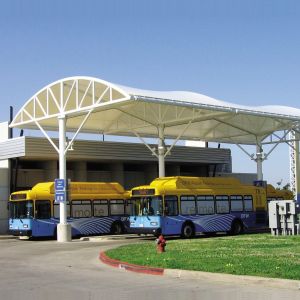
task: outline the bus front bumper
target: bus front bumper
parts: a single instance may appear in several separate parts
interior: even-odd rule
[[[161,234],[161,228],[158,228],[142,227],[140,228],[129,228],[129,233],[136,234],[150,234],[157,235]]]
[[[9,235],[10,234],[14,236],[28,236],[28,237],[32,236],[32,230],[24,230],[10,229],[9,231]]]

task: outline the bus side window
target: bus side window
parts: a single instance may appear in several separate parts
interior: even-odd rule
[[[165,204],[164,210],[164,214],[166,215],[173,216],[178,215],[178,203],[177,196],[165,196],[164,206]]]
[[[94,214],[92,214],[96,217],[101,217],[108,216],[108,200],[94,200],[93,204],[94,212],[93,210]]]
[[[133,204],[131,200],[126,200],[125,203],[125,215],[129,215],[133,214]]]
[[[60,204],[58,203],[53,203],[53,214],[54,218],[59,218],[60,216]],[[69,219],[71,210],[70,207],[70,203],[71,202],[67,201],[67,216]]]
[[[215,207],[214,196],[208,195],[201,195],[197,196],[197,213],[201,215],[205,215],[214,214],[215,212]]]
[[[110,207],[110,215],[124,215],[124,200],[122,199],[118,199],[114,200],[114,199],[109,201]]]
[[[75,218],[88,218],[92,216],[92,212],[91,201],[89,200],[73,200],[71,209],[72,211],[72,217]]]
[[[231,195],[230,198],[230,202],[231,212],[242,212],[243,210],[243,197],[240,195]]]
[[[181,196],[180,199],[180,204],[181,214],[186,215],[192,215],[196,213],[196,208],[195,197],[193,196]]]
[[[229,197],[226,195],[217,195],[216,197],[215,195],[216,203],[216,212],[219,214],[229,213]]]
[[[253,211],[253,197],[250,195],[245,195],[244,198],[244,208],[245,212],[249,212]]]
[[[51,217],[51,208],[50,201],[48,200],[38,200],[36,201],[35,202],[35,218],[40,219],[50,219]]]

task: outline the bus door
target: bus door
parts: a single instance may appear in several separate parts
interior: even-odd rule
[[[33,233],[32,231],[33,236],[52,236],[54,233],[54,228],[56,224],[54,224],[54,222],[50,220],[51,218],[51,204],[49,200],[36,200],[35,203],[35,212],[34,219],[33,221],[35,226],[33,226]]]
[[[263,190],[262,190],[258,188],[256,190],[256,199],[255,203],[256,217],[256,224],[259,225],[263,226],[267,224],[267,214],[266,207],[267,203],[266,199],[266,195]]]
[[[177,234],[181,232],[181,227],[182,223],[177,216],[178,216],[178,200],[177,196],[164,196],[164,215],[162,227],[162,233],[165,234]]]

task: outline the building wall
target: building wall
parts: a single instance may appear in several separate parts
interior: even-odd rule
[[[73,181],[91,181],[118,182],[123,185],[126,190],[136,186],[148,184],[158,176],[158,165],[157,158],[142,144],[107,142],[85,141],[75,141],[73,146],[74,150],[67,153],[67,177]],[[8,221],[7,200],[9,196],[9,188],[12,182],[14,190],[29,189],[38,182],[53,181],[58,177],[58,155],[50,144],[45,138],[31,137],[22,137],[10,139],[4,137],[0,143],[0,161],[4,165],[1,171],[0,200],[0,232],[6,232]],[[173,148],[171,154],[166,157],[166,176],[188,175],[193,176],[209,176],[210,165],[226,165],[231,163],[231,153],[229,149],[202,148],[179,146]]]
[[[0,234],[3,234],[7,232],[8,228],[8,211],[7,207],[9,194],[9,169],[7,168],[0,168]]]
[[[2,159],[4,160],[0,160],[0,234],[3,234],[7,232],[8,228],[8,208],[7,210],[8,199],[10,191],[10,161],[7,159]],[[4,123],[0,123],[0,142],[8,140],[9,135],[8,122],[2,122]]]

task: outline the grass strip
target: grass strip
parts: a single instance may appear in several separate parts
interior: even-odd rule
[[[280,278],[300,280],[300,236],[285,236],[275,237],[268,234],[250,234],[252,235],[226,236],[209,238],[181,239],[171,240],[167,241],[166,253],[156,253],[156,245],[154,241],[150,241],[123,246],[116,249],[111,249],[106,252],[109,257],[133,264],[164,268],[192,270],[243,275],[250,275],[275,278]]]

